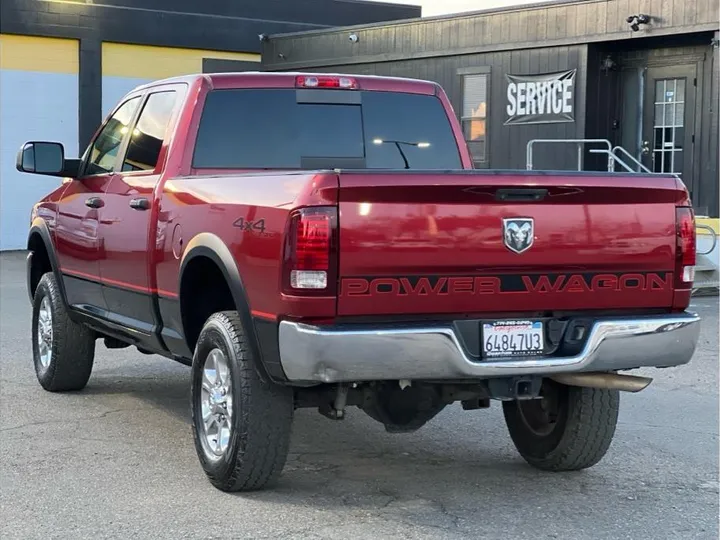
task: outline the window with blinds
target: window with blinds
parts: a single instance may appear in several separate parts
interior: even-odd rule
[[[487,134],[488,122],[487,118],[489,73],[469,74],[463,76],[463,98],[461,119],[464,135],[475,164],[488,164]]]

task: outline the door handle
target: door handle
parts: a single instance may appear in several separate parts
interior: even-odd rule
[[[526,201],[542,201],[548,193],[547,189],[512,188],[503,188],[496,191],[495,199],[501,201],[517,202]]]
[[[151,205],[149,200],[145,198],[137,198],[135,199],[131,199],[129,203],[130,207],[137,210],[148,210]]]
[[[649,141],[643,141],[641,150],[643,154],[649,154],[650,152],[650,145]]]
[[[101,208],[104,204],[103,200],[98,197],[90,197],[85,201],[85,205],[88,207],[98,209],[96,208]]]

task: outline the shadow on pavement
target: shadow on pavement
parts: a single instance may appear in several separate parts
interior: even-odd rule
[[[533,470],[515,453],[504,430],[498,429],[498,421],[488,422],[488,414],[496,415],[498,411],[459,414],[449,408],[417,432],[410,434],[387,434],[382,426],[368,418],[359,409],[350,408],[346,421],[332,422],[311,409],[296,411],[290,455],[279,484],[272,490],[234,495],[260,501],[290,503],[305,507],[312,505],[325,509],[340,506],[384,512],[399,512],[415,522],[419,520],[458,519],[446,513],[443,501],[448,498],[461,505],[487,506],[489,501],[503,501],[497,504],[527,504],[528,498],[537,497],[546,503],[556,499],[559,503],[574,495],[587,494],[588,490],[605,490],[609,481],[594,470],[577,473],[551,474]],[[189,393],[189,368],[144,377],[122,376],[109,370],[94,376],[84,393],[91,399],[102,396],[124,395],[132,401],[147,404],[141,408],[169,414],[186,425],[190,424]],[[192,438],[186,429],[176,430],[176,444],[192,446]]]

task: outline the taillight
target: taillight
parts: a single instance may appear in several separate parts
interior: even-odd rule
[[[333,207],[311,207],[294,211],[290,216],[285,245],[283,281],[283,291],[289,294],[334,295],[336,291],[337,269],[337,243],[336,239],[337,223],[337,210]]]
[[[677,237],[676,260],[676,288],[684,289],[691,288],[694,279],[696,259],[696,233],[694,213],[691,207],[678,207],[676,210],[676,231]]]
[[[347,89],[355,89],[359,88],[356,79],[348,77],[326,76],[296,76],[296,87],[303,88],[324,88]]]

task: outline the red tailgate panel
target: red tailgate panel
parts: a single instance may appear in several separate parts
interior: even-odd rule
[[[538,311],[643,308],[668,308],[672,305],[675,243],[675,203],[682,195],[673,177],[502,175],[482,173],[444,174],[342,174],[340,181],[340,294],[337,308],[339,316],[423,314],[471,314]],[[532,246],[519,253],[511,251],[505,241],[504,219],[518,220],[516,225],[532,219]],[[539,202],[498,201],[497,190],[510,188],[547,189],[547,195]]]

